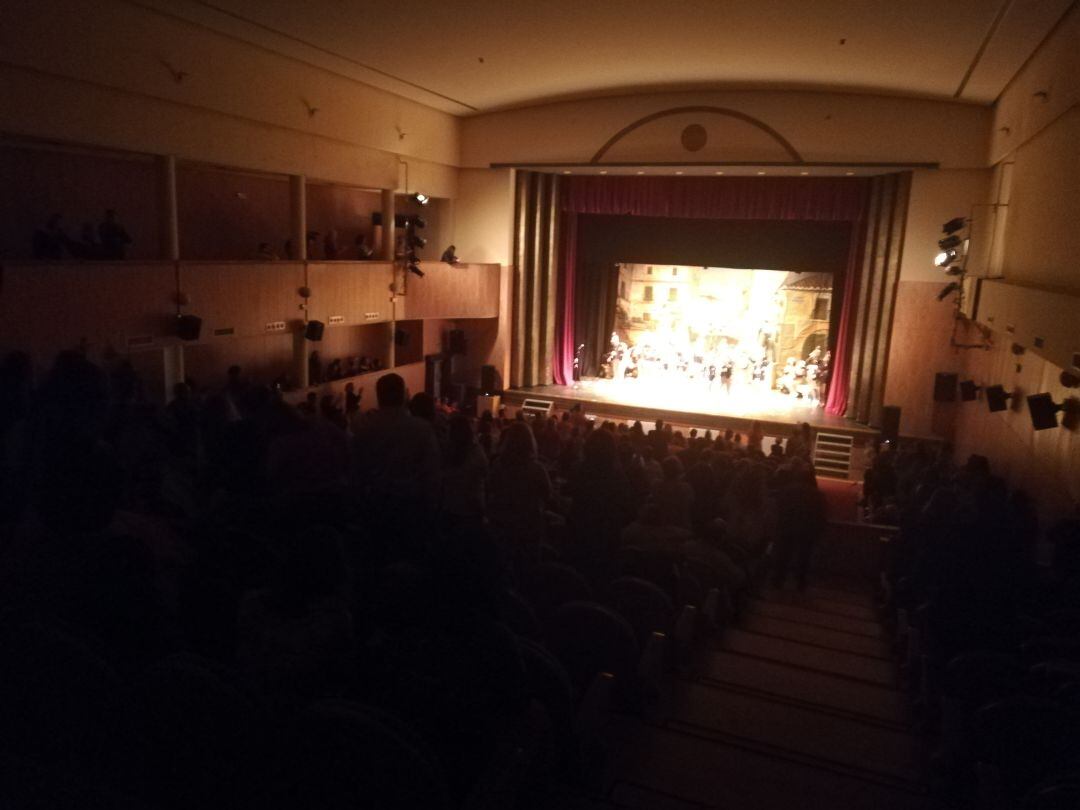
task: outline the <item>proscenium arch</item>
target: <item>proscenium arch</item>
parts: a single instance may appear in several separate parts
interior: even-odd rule
[[[804,163],[803,159],[791,143],[772,127],[757,118],[733,109],[710,106],[686,106],[672,108],[647,115],[631,123],[619,131],[601,146],[589,163],[599,163],[603,157],[614,145],[628,134],[644,125],[659,119],[675,115],[689,113],[709,113],[733,118],[744,122],[764,132],[783,148],[795,163]]]

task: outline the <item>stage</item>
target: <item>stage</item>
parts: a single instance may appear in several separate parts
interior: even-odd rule
[[[657,417],[681,429],[695,427],[702,430],[722,431],[728,429],[744,433],[757,421],[766,437],[788,437],[803,422],[809,423],[814,433],[848,445],[848,462],[843,477],[850,477],[860,472],[862,453],[857,452],[879,435],[879,431],[843,417],[828,414],[815,404],[776,391],[748,385],[726,393],[718,382],[710,389],[706,382],[674,377],[662,380],[624,379],[585,379],[576,386],[546,385],[506,390],[502,397],[503,403],[519,409],[527,399],[553,403],[554,410],[563,411],[580,404],[586,415],[598,418],[629,421],[641,420],[649,429]]]

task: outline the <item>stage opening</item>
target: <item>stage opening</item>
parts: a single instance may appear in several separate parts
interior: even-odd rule
[[[830,345],[833,281],[831,274],[736,268],[620,263],[614,299],[613,332],[598,376],[624,385],[665,391],[670,395],[675,389],[761,403],[781,397],[807,405],[822,404],[831,361]]]

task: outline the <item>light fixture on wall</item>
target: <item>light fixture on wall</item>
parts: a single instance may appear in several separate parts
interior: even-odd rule
[[[950,235],[964,228],[967,222],[966,218],[962,217],[957,217],[948,221],[942,226],[942,230],[946,235]]]
[[[405,268],[408,274],[412,274],[422,278],[425,274],[420,268],[420,262],[416,253],[417,248],[423,248],[428,243],[426,239],[416,234],[416,230],[426,227],[426,222],[422,217],[416,216],[405,217],[404,226]]]
[[[947,285],[938,293],[937,298],[938,301],[943,301],[951,294],[961,289],[961,284],[957,281],[953,281]]]
[[[411,195],[411,199],[413,199],[418,205],[425,206],[429,204],[431,198],[427,195],[418,192]]]

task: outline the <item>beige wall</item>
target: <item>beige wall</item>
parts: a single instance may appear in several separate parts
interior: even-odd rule
[[[462,124],[462,166],[481,167],[496,163],[589,161],[599,148],[622,128],[647,115],[677,107],[701,104],[732,109],[760,120],[788,140],[806,161],[874,162],[935,162],[947,167],[984,167],[992,112],[987,106],[851,94],[766,91],[734,91],[728,92],[656,93],[563,102],[469,117]],[[777,152],[759,129],[709,112],[690,116],[710,132],[709,160],[755,161],[776,158]],[[647,125],[635,134],[641,154],[630,151],[617,157],[621,160],[700,160],[699,153],[686,152],[677,137],[682,128],[673,128],[667,118]]]
[[[514,192],[513,174],[511,170],[463,169],[459,173],[458,196],[454,203],[454,243],[461,261],[506,264],[511,263]]]
[[[938,240],[942,238],[941,225],[955,217],[970,217],[975,210],[977,216],[986,210],[974,206],[988,202],[991,173],[990,169],[957,169],[953,170],[916,170],[913,174],[901,267],[901,280],[912,282],[939,282],[942,287],[950,280],[932,261],[938,250]]]
[[[416,161],[415,176],[439,196],[450,196],[459,152],[458,121],[453,116],[327,71],[121,0],[101,0],[90,7],[78,0],[9,0],[0,34],[0,131],[180,157],[261,171],[292,173],[361,186],[389,188],[398,185],[398,155]],[[188,73],[178,83],[168,67]],[[308,105],[319,111],[309,116]]]

